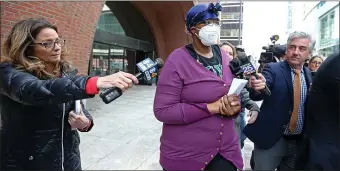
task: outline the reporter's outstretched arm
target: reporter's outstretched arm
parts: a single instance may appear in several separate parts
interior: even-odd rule
[[[73,100],[84,99],[94,97],[95,94],[87,94],[86,89],[87,81],[91,78],[88,76],[75,76],[71,78],[66,77],[58,78],[54,78],[45,80],[41,80],[33,75],[27,72],[19,71],[10,64],[6,63],[0,63],[0,93],[5,95],[17,102],[22,103],[26,105],[37,105],[58,104]]]
[[[264,77],[266,81],[265,80],[266,85],[269,89],[271,92],[272,88],[272,87],[275,81],[276,76],[271,67],[271,64],[267,64],[263,69],[262,73],[261,73]],[[250,88],[249,91],[249,95],[250,99],[255,101],[259,101],[263,100],[266,96],[266,95],[254,90],[255,89]]]

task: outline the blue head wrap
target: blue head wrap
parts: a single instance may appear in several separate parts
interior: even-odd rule
[[[186,19],[186,24],[188,31],[189,31],[191,27],[196,25],[198,23],[208,19],[218,19],[219,12],[218,14],[218,12],[222,10],[222,6],[218,3],[217,2],[215,6],[213,3],[208,4],[199,4],[194,6],[187,12]]]

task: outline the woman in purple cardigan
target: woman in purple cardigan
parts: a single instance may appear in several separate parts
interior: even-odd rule
[[[226,96],[232,81],[233,76],[229,68],[229,62],[230,60],[225,52],[220,50],[218,46],[220,27],[220,22],[218,18],[218,12],[222,8],[217,2],[216,6],[212,3],[208,5],[204,4],[199,4],[191,8],[188,12],[186,18],[186,22],[187,32],[191,34],[193,39],[193,43],[177,49],[169,55],[160,75],[157,87],[154,104],[154,113],[157,119],[163,123],[163,128],[161,137],[160,156],[160,163],[164,170],[201,170],[224,171],[235,171],[243,168],[243,162],[239,146],[239,142],[235,131],[233,119],[240,111],[240,105],[238,96]]]

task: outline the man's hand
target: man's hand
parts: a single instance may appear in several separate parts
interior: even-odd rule
[[[247,120],[248,124],[253,124],[256,120],[258,116],[258,111],[249,111],[248,115],[247,113],[248,122]]]
[[[251,76],[249,80],[249,87],[255,90],[255,91],[259,91],[265,89],[266,83],[266,81],[263,75],[259,73],[257,74],[259,78],[260,79],[256,79],[256,77],[255,76]]]
[[[83,129],[90,125],[90,120],[86,117],[82,111],[82,109],[80,114],[73,113],[75,112],[73,111],[72,110],[69,114],[68,121],[72,128]]]
[[[230,95],[228,96],[226,95],[222,97],[221,102],[220,109],[220,113],[223,115],[231,116],[236,114],[240,112],[241,108],[240,102],[239,101],[239,97],[235,95]]]
[[[107,76],[99,77],[97,83],[97,88],[101,89],[106,88],[117,87],[124,91],[127,89],[132,87],[133,85],[133,83],[138,84],[138,79],[133,75],[129,73],[121,72],[120,70],[120,72],[113,74]]]

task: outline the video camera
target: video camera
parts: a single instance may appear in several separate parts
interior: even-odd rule
[[[266,51],[264,52],[262,52],[258,61],[258,62],[260,65],[258,69],[258,72],[261,73],[263,68],[264,68],[265,64],[273,62],[278,62],[284,59],[284,58],[286,51],[286,45],[282,45],[278,44],[275,43],[279,40],[279,36],[278,35],[274,35],[270,37],[270,39],[272,44],[271,44],[267,46],[263,46],[262,49]]]
[[[271,44],[267,46],[263,46],[262,49],[266,51],[261,53],[259,61],[258,61],[260,64],[263,63],[277,62],[281,60],[285,54],[286,52],[286,45],[282,45],[278,44],[275,43],[279,40],[279,36],[278,35],[274,35],[270,37],[272,44]]]

